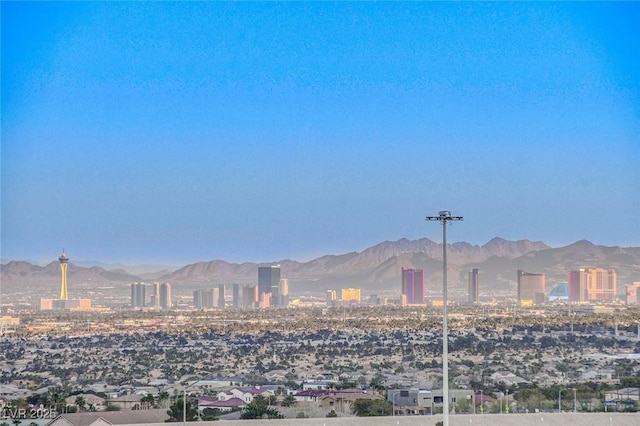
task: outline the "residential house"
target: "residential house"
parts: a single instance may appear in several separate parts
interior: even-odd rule
[[[209,408],[215,408],[221,411],[230,411],[234,408],[244,408],[246,405],[245,401],[239,398],[233,398],[226,400],[220,400],[215,398],[203,396],[198,399],[198,410],[201,414],[204,409]]]
[[[218,392],[217,396],[219,400],[224,401],[229,400],[233,398],[238,398],[242,400],[246,403],[251,403],[256,395],[261,395],[267,398],[272,395],[274,395],[273,391],[256,387],[234,387],[227,390],[222,390]]]
[[[324,396],[334,394],[338,392],[336,390],[322,389],[308,389],[297,392],[293,395],[297,402],[311,402],[318,401],[319,398]]]
[[[338,382],[331,380],[312,380],[310,381],[306,381],[302,383],[302,390],[315,389],[313,390],[329,389],[331,385],[335,384]]]
[[[143,396],[138,394],[127,394],[114,398],[113,398],[108,401],[109,404],[122,409],[133,409],[136,405],[139,408]]]
[[[357,389],[344,389],[346,390],[334,391],[319,397],[318,398],[320,406],[325,409],[333,409],[339,406],[345,406],[346,404],[350,404],[359,399],[374,400],[381,400],[385,398],[376,392],[368,392]]]
[[[93,412],[69,413],[60,415],[46,424],[46,426],[100,426],[123,425],[162,423],[166,421],[168,417],[166,409],[153,409],[151,410],[138,410]]]
[[[489,377],[496,383],[502,383],[508,387],[512,386],[516,386],[522,383],[528,383],[527,380],[508,371],[503,371],[494,373]]]

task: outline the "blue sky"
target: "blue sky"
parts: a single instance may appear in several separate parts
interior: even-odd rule
[[[558,247],[584,238],[603,245],[640,246],[640,28],[640,3],[429,3],[298,3],[2,2],[2,182],[2,259],[53,260],[64,246],[72,259],[123,262],[187,262],[216,259],[243,261],[305,260],[321,255],[357,251],[385,240],[428,237],[440,242],[441,228],[423,219],[445,208],[466,219],[450,228],[449,240],[482,244],[493,238],[541,240]]]

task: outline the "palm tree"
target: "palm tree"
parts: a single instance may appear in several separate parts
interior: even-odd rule
[[[86,405],[86,401],[84,397],[80,395],[75,398],[75,404],[78,408],[79,411],[83,411],[84,410]]]
[[[62,394],[62,389],[58,387],[49,389],[49,399],[51,403],[58,413],[63,413],[66,405],[65,395]]]
[[[144,409],[150,409],[154,407],[155,402],[155,398],[151,393],[147,393],[141,400],[143,410]]]
[[[168,401],[170,396],[168,392],[164,391],[163,391],[159,393],[158,397],[158,401],[159,405],[163,408],[167,408],[166,405],[167,401]]]

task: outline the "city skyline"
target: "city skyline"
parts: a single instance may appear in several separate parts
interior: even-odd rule
[[[206,260],[271,262],[285,259],[308,260],[322,255],[358,251],[385,240],[428,238],[440,243],[439,229],[426,226],[423,217],[447,208],[466,218],[450,230],[450,240],[482,244],[497,236],[510,240],[530,239],[558,247],[584,239],[603,245],[639,246],[640,182],[640,72],[638,48],[640,4],[349,3],[345,4],[219,3],[2,3],[2,259],[44,260],[65,246],[75,259],[130,264],[150,263],[183,264]]]

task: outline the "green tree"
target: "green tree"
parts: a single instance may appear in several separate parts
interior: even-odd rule
[[[251,403],[245,406],[240,416],[241,419],[279,419],[284,417],[275,409],[270,407],[268,399],[261,395],[256,395]]]
[[[170,397],[169,393],[165,391],[163,391],[158,394],[157,402],[158,400],[158,405],[163,408],[166,408],[166,404]]]
[[[84,397],[80,395],[75,398],[75,404],[78,408],[78,411],[84,411],[84,410],[86,406],[86,401]]]
[[[391,415],[393,407],[391,402],[386,400],[380,400],[358,399],[352,404],[351,409],[353,413],[357,416],[384,416]]]
[[[384,384],[384,380],[385,380],[384,376],[379,373],[374,377],[372,378],[369,384],[370,387],[380,392],[384,392],[385,389]]]
[[[282,406],[289,407],[295,405],[297,401],[293,395],[288,395],[282,400],[281,404]]]
[[[202,420],[205,421],[214,421],[219,420],[218,416],[219,416],[223,413],[217,408],[204,408],[202,412]]]
[[[141,408],[146,409],[150,409],[154,407],[155,402],[155,398],[152,394],[148,393],[141,400]]]
[[[58,413],[66,412],[65,408],[65,402],[66,396],[63,392],[62,388],[58,386],[54,388],[50,388],[48,392],[49,394],[48,399],[50,403]]]
[[[471,399],[464,398],[460,398],[456,404],[456,412],[459,413],[467,413],[471,412],[471,410],[472,404]]]
[[[333,409],[325,416],[328,418],[338,417],[337,413]]]
[[[184,403],[183,399],[177,399],[169,408],[166,414],[170,416],[167,422],[182,422],[184,417],[183,413],[184,413],[183,409]],[[194,421],[198,420],[198,413],[197,408],[192,407],[192,404],[187,399],[186,404],[186,421]]]

